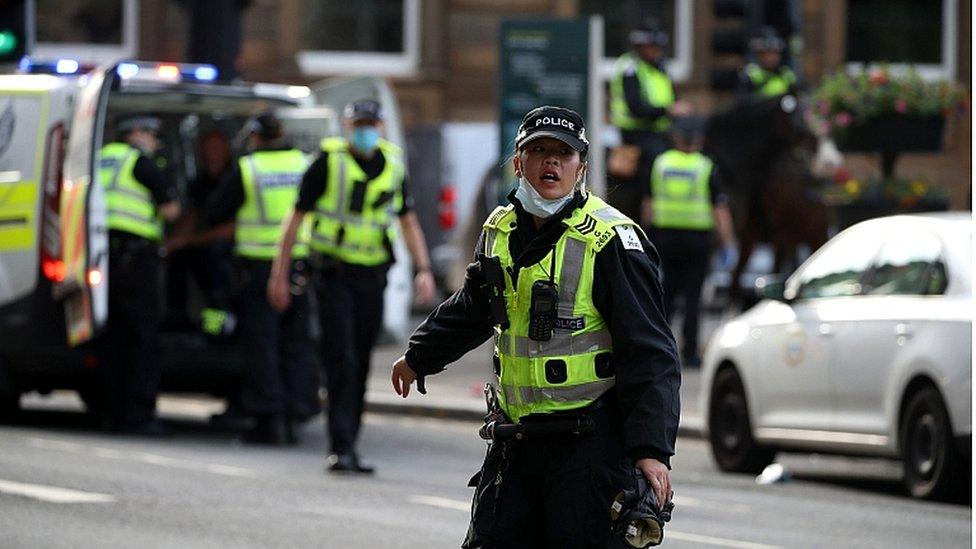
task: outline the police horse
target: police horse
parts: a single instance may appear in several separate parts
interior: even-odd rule
[[[753,301],[743,295],[740,280],[755,246],[760,243],[769,243],[774,249],[775,273],[788,273],[797,267],[797,252],[804,244],[811,254],[828,240],[828,209],[815,190],[816,177],[811,166],[825,166],[821,172],[837,167],[841,161],[832,144],[814,136],[804,121],[799,102],[795,96],[787,95],[763,100],[741,101],[711,116],[706,130],[704,151],[714,160],[730,197],[737,239],[740,247],[739,260],[732,273],[730,285],[730,304],[748,305]],[[835,158],[814,158],[833,151]]]

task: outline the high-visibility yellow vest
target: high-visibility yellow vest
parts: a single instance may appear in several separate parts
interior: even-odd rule
[[[315,205],[311,244],[312,249],[349,264],[378,266],[391,260],[388,243],[396,238],[394,219],[403,206],[402,183],[404,175],[404,165],[400,148],[387,140],[380,139],[377,153],[384,155],[385,163],[382,172],[375,178],[369,180],[350,152],[348,142],[342,138],[326,138],[321,145],[328,154],[328,181],[325,191]]]
[[[308,164],[307,156],[297,148],[287,150],[257,151],[238,159],[245,196],[244,202],[237,212],[235,231],[235,252],[238,256],[258,260],[273,260],[277,252],[277,247],[282,231],[282,223],[294,206],[301,181]],[[303,223],[292,251],[292,258],[300,259],[308,256],[309,223]]]
[[[713,162],[706,156],[700,152],[688,153],[672,149],[658,156],[653,165],[650,185],[653,199],[653,226],[660,228],[694,230],[711,230],[714,226],[709,180],[713,167]]]
[[[593,303],[592,292],[596,254],[617,237],[616,226],[627,226],[640,231],[634,222],[590,193],[585,203],[562,222],[567,227],[554,249],[535,265],[523,267],[519,270],[516,285],[506,274],[504,295],[509,325],[507,329],[495,326],[495,351],[498,361],[498,397],[502,409],[514,422],[527,415],[576,409],[589,405],[613,386],[615,381],[612,359],[612,342],[608,327]],[[550,341],[535,341],[528,338],[532,285],[539,280],[552,280],[558,289],[557,316]],[[484,223],[486,256],[499,258],[504,272],[513,272],[514,260],[509,251],[509,239],[518,219],[512,206],[498,207]]]
[[[614,68],[614,76],[610,86],[611,96],[611,120],[613,125],[623,130],[652,130],[658,132],[666,132],[672,122],[665,116],[653,121],[637,118],[631,113],[626,101],[623,84],[624,75],[633,67],[638,81],[642,98],[653,107],[668,108],[674,103],[675,97],[671,81],[667,74],[649,63],[645,62],[632,52],[627,52],[619,57]]]
[[[754,63],[750,63],[745,67],[746,74],[752,83],[756,93],[761,97],[767,98],[786,94],[792,85],[796,84],[796,77],[794,72],[787,66],[782,66],[776,71],[768,71]]]
[[[160,241],[163,233],[163,223],[156,210],[150,190],[134,177],[134,167],[141,154],[139,150],[125,143],[113,142],[102,147],[99,159],[99,182],[105,188],[107,212],[107,225],[110,230],[116,230],[130,233],[152,241]]]

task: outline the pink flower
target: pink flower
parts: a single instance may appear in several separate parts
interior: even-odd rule
[[[846,127],[850,125],[852,118],[850,114],[845,111],[841,111],[843,112],[838,113],[835,119],[836,124],[840,127]]]
[[[828,103],[825,101],[821,101],[818,105],[818,109],[820,114],[824,116],[828,115],[830,111],[830,107]]]
[[[896,112],[901,113],[905,113],[908,109],[908,105],[906,100],[899,98],[895,103],[894,108]]]

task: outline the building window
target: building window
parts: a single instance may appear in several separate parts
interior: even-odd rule
[[[667,69],[672,78],[677,81],[684,81],[691,75],[692,52],[692,30],[693,4],[691,0],[580,0],[580,14],[584,16],[595,15],[602,15],[604,19],[604,61],[600,71],[607,79],[613,76],[613,65],[619,56],[630,49],[628,35],[631,29],[648,18],[656,18],[665,30],[669,32],[671,39],[666,51],[668,60]]]
[[[99,63],[124,58],[136,57],[138,5],[137,0],[33,0],[32,5],[35,31],[31,51],[32,56],[40,58],[70,57],[84,62]]]
[[[925,78],[951,78],[955,77],[956,39],[956,0],[848,0],[847,43],[846,56],[850,70],[860,70],[863,66],[878,63],[887,63],[898,71],[914,65]]]
[[[359,0],[352,2],[341,0],[302,0],[302,18],[301,50],[298,54],[298,65],[305,74],[365,74],[389,76],[403,76],[413,74],[418,67],[420,55],[420,0]]]

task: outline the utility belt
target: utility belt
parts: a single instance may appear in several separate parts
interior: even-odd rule
[[[495,387],[488,382],[484,390],[488,412],[484,419],[484,423],[479,430],[479,437],[490,442],[509,442],[554,435],[582,435],[595,432],[598,420],[602,418],[604,410],[608,409],[605,395],[579,411],[561,412],[550,414],[539,414],[522,417],[519,423],[513,422],[500,408]]]

